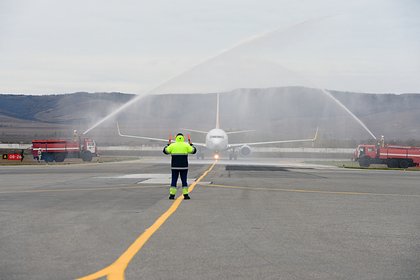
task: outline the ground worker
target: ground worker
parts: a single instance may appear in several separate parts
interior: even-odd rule
[[[73,130],[73,140],[75,143],[78,139],[78,134],[77,130]]]
[[[380,141],[380,145],[382,148],[385,147],[385,142],[384,135],[382,135]]]
[[[38,164],[41,160],[42,154],[42,152],[41,148],[38,148],[37,153],[38,157],[37,158]]]
[[[166,154],[171,154],[172,158],[171,161],[172,179],[170,189],[170,194],[169,199],[174,199],[177,191],[176,185],[177,186],[178,177],[181,177],[182,184],[182,188],[184,199],[190,199],[188,192],[187,176],[188,170],[188,154],[195,154],[197,150],[193,145],[190,140],[186,143],[184,137],[182,133],[178,133],[175,138],[175,142],[171,144],[169,143],[164,147],[163,152]]]

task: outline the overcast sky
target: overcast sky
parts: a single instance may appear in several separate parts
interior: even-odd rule
[[[132,0],[104,1],[74,0],[70,1],[50,0],[0,0],[0,93],[55,94],[82,91],[95,92],[112,91],[143,93],[158,87],[157,92],[194,92],[221,91],[247,87],[304,86],[363,92],[420,92],[420,5],[418,0],[357,0],[351,1],[319,0],[156,0],[152,1]]]

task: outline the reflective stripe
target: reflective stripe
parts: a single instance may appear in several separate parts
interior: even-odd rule
[[[412,154],[405,154],[401,153],[403,154],[387,153],[389,154],[385,153],[382,153],[379,155],[384,156],[395,156],[408,157],[406,156],[411,157],[420,157],[420,155]]]
[[[183,194],[184,195],[188,194],[188,187],[184,187],[182,188]]]
[[[46,148],[36,148],[32,150],[36,150],[41,149],[41,151],[46,151],[61,150],[79,150],[79,148],[75,147],[71,148],[67,147],[68,148],[59,148],[53,147],[50,147]]]

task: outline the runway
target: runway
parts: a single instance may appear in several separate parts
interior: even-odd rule
[[[190,201],[168,200],[169,162],[167,156],[122,162],[61,165],[19,166],[2,166],[0,170],[0,279],[79,279],[102,271],[104,277],[124,277],[128,279],[420,279],[420,172],[345,169],[304,163],[300,160],[288,159],[265,159],[229,161],[223,160],[216,162],[191,159],[189,176],[192,189]]]

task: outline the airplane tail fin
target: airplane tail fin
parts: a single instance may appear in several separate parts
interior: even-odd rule
[[[220,128],[220,124],[219,111],[219,93],[217,93],[217,99],[216,114],[216,126],[214,126],[218,129]]]

